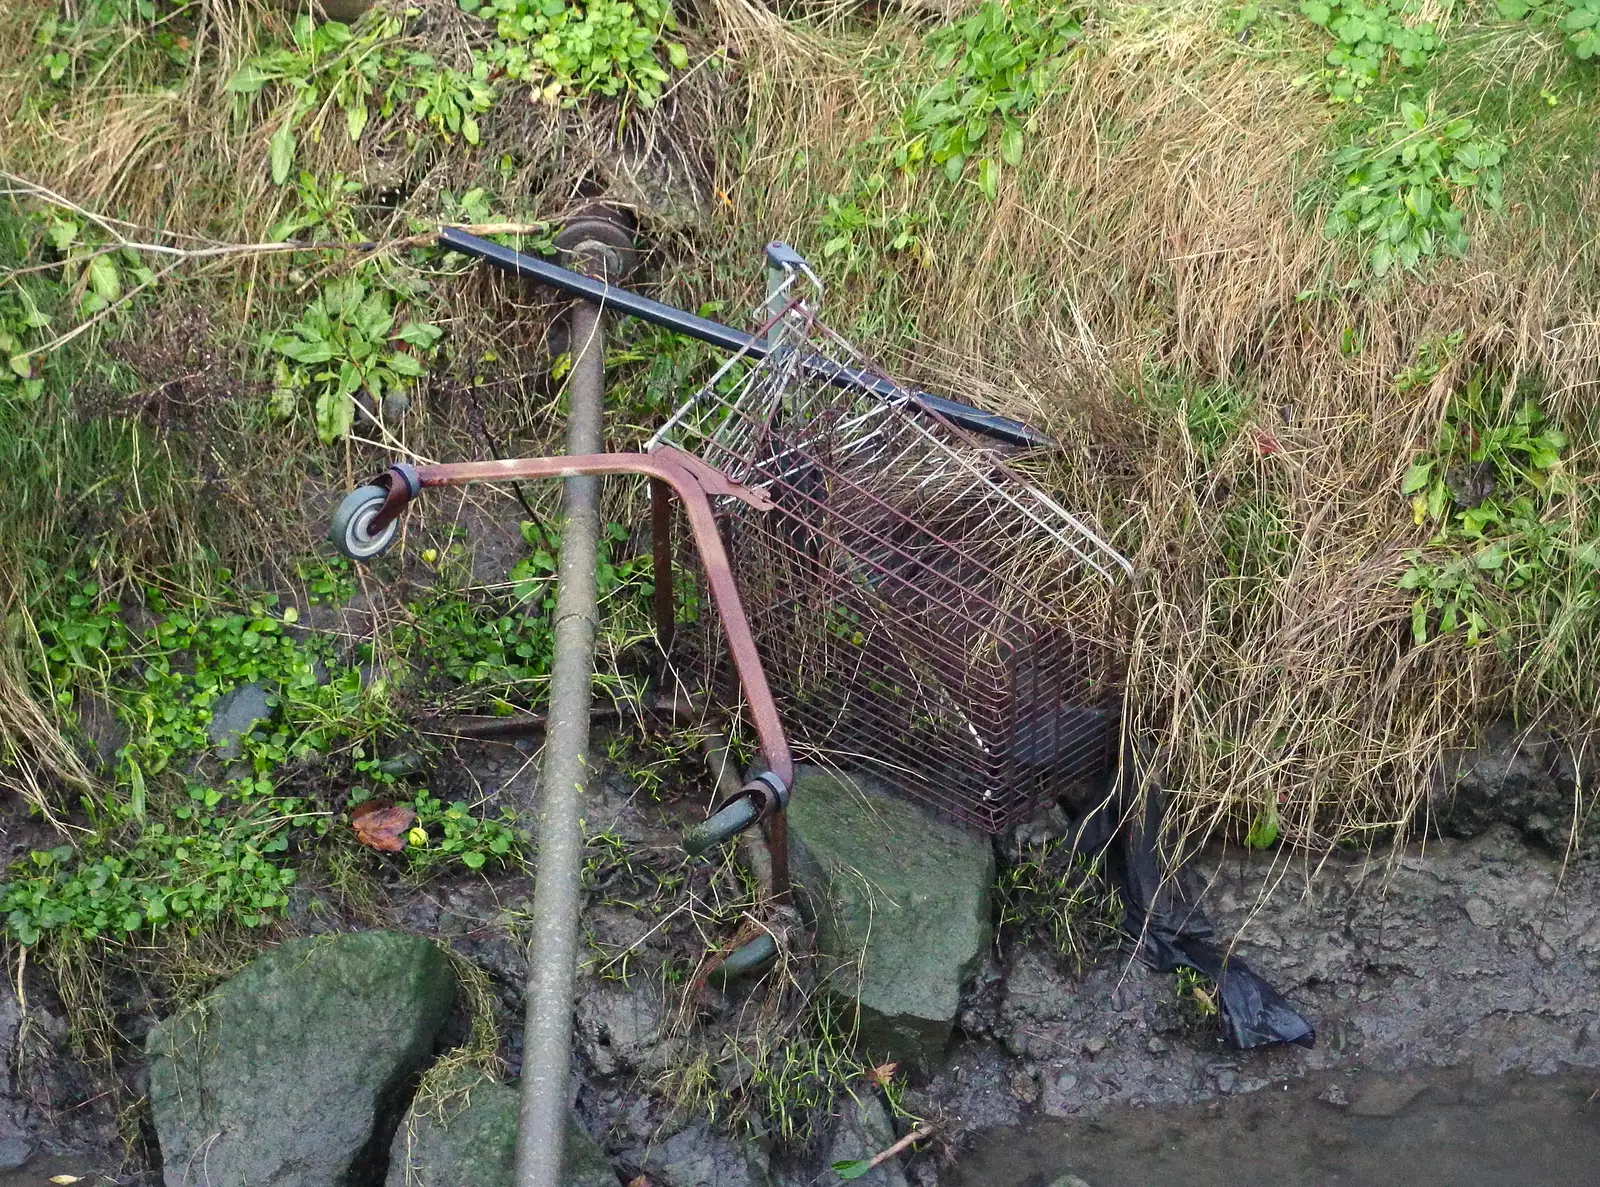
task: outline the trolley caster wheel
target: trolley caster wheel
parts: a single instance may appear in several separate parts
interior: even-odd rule
[[[330,523],[329,536],[337,549],[352,560],[366,561],[380,554],[390,546],[398,531],[398,516],[376,533],[370,532],[370,526],[388,498],[388,491],[381,486],[371,485],[361,487],[347,495],[337,509]]]
[[[759,804],[749,796],[741,796],[728,804],[704,822],[685,831],[682,838],[683,847],[691,856],[697,856],[734,837],[755,822],[759,814]]]

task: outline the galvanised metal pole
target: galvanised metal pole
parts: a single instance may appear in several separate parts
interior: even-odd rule
[[[586,783],[596,627],[596,556],[600,522],[600,477],[581,475],[564,478],[560,559],[548,718],[542,775],[532,939],[526,989],[522,1092],[516,1168],[517,1187],[560,1187],[569,1101],[572,1023],[583,851],[580,817]],[[600,306],[580,301],[571,311],[572,367],[569,386],[568,455],[585,455],[603,452],[604,333]]]

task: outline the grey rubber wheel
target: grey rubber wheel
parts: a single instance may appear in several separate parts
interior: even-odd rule
[[[352,492],[342,501],[331,520],[329,535],[335,546],[353,560],[364,561],[377,556],[388,548],[397,534],[399,520],[398,516],[380,531],[372,533],[369,526],[387,499],[387,490],[378,486],[364,486]]]

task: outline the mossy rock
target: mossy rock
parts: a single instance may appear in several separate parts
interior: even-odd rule
[[[426,1082],[394,1137],[385,1187],[513,1187],[520,1104],[519,1092],[470,1067],[446,1071]],[[594,1140],[569,1116],[565,1149],[564,1187],[617,1187],[618,1179]]]
[[[389,930],[294,939],[264,953],[198,1005],[158,1024],[149,1034],[150,1101],[169,1187],[328,1187],[370,1175],[454,1005],[458,984],[448,956],[427,940]]]
[[[975,973],[992,938],[991,893],[996,869],[991,841],[941,821],[867,776],[838,774],[803,766],[797,774],[788,815],[793,870],[816,916],[817,948],[832,964],[828,974],[833,990],[859,1003],[860,1041],[870,1054],[928,1069],[939,1061],[952,1031],[963,983]]]

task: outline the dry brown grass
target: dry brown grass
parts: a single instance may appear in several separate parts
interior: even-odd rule
[[[1132,724],[1161,736],[1176,810],[1195,839],[1276,804],[1287,837],[1314,846],[1412,821],[1425,803],[1439,751],[1505,710],[1583,718],[1589,706],[1529,689],[1512,698],[1516,666],[1489,647],[1468,650],[1454,638],[1418,649],[1409,642],[1410,595],[1394,587],[1405,549],[1425,540],[1397,486],[1410,456],[1431,443],[1453,388],[1473,366],[1543,378],[1556,413],[1577,424],[1600,376],[1594,247],[1581,226],[1524,203],[1476,228],[1469,256],[1377,289],[1345,289],[1353,261],[1326,240],[1299,196],[1317,181],[1330,141],[1328,111],[1293,83],[1290,69],[1220,38],[1207,6],[1110,6],[1101,41],[1032,120],[1024,168],[1008,173],[994,207],[934,184],[900,185],[894,200],[914,204],[940,192],[945,224],[926,233],[927,264],[904,262],[885,280],[904,319],[868,345],[935,387],[1035,419],[1069,446],[1055,480],[1116,528],[1142,575],[1126,608]],[[899,99],[835,51],[768,59],[750,93],[749,152],[725,159],[729,227],[814,243],[820,193],[846,193],[851,170],[869,170],[859,146],[891,126]],[[1158,415],[1149,387],[1189,391],[1212,383],[1243,393],[1246,427],[1212,460],[1175,415]],[[1252,499],[1273,508],[1281,524],[1270,569],[1240,573],[1224,552],[1230,517]],[[1415,360],[1419,342],[1460,329],[1467,334],[1456,363],[1424,391],[1398,396],[1392,377]],[[830,295],[837,324],[883,307],[882,295],[847,287]],[[1549,47],[1525,41],[1502,70],[1536,70]],[[1579,177],[1578,210],[1600,201],[1600,179]]]
[[[1423,541],[1396,484],[1411,454],[1431,441],[1456,380],[1480,364],[1542,380],[1554,412],[1576,422],[1600,375],[1594,247],[1580,220],[1553,212],[1537,196],[1564,188],[1570,209],[1595,209],[1600,178],[1529,161],[1507,215],[1475,226],[1471,254],[1379,288],[1344,287],[1354,274],[1350,253],[1324,240],[1307,200],[1322,176],[1332,117],[1294,77],[1301,63],[1238,43],[1219,28],[1225,4],[1102,4],[1089,45],[1030,123],[1024,166],[1006,172],[996,204],[936,180],[889,177],[883,199],[924,215],[923,250],[835,285],[831,320],[887,362],[931,387],[1037,420],[1067,446],[1047,471],[1070,503],[1098,513],[1142,573],[1124,608],[1133,724],[1164,737],[1173,798],[1195,836],[1277,804],[1288,837],[1313,845],[1411,820],[1424,800],[1438,751],[1512,705],[1525,714],[1587,715],[1569,692],[1525,685],[1514,698],[1516,664],[1490,648],[1408,643],[1408,596],[1394,587],[1404,549]],[[587,180],[638,206],[654,236],[668,291],[687,304],[721,296],[733,317],[755,297],[760,243],[776,237],[815,247],[823,200],[874,166],[872,138],[893,128],[906,87],[862,66],[874,47],[906,41],[910,23],[788,25],[746,0],[718,0],[702,14],[719,25],[691,44],[695,61],[724,47],[739,65],[734,80],[703,66],[652,115],[560,112],[503,99],[486,121],[482,150],[358,153],[337,133],[307,152],[312,168],[401,186],[389,226],[436,214],[439,191],[487,182],[537,215],[558,216]],[[128,91],[31,114],[26,21],[7,21],[0,43],[16,67],[0,79],[0,158],[84,202],[169,230],[253,238],[271,223],[285,197],[264,176],[270,111],[238,121],[221,89],[229,64],[173,95]],[[455,280],[439,289],[461,315],[450,330],[473,349],[495,346],[529,372],[546,309],[480,280]],[[1183,401],[1208,384],[1239,392],[1245,425],[1214,455],[1187,430]],[[491,430],[527,443],[550,430],[549,394],[516,378],[488,412]],[[209,0],[226,63],[239,62],[282,16],[249,0]],[[1427,389],[1400,397],[1392,381],[1425,340],[1462,329],[1466,338],[1454,364]],[[1490,77],[1532,78],[1554,61],[1548,40],[1498,38],[1482,51]],[[408,444],[442,458],[480,449],[458,399]],[[444,58],[464,49],[451,6],[438,2],[430,46]],[[1235,538],[1257,505],[1276,523],[1240,566]],[[355,450],[329,467],[352,475],[378,452]],[[256,318],[274,277],[263,264],[251,298]],[[513,153],[512,179],[497,178],[500,153]]]

